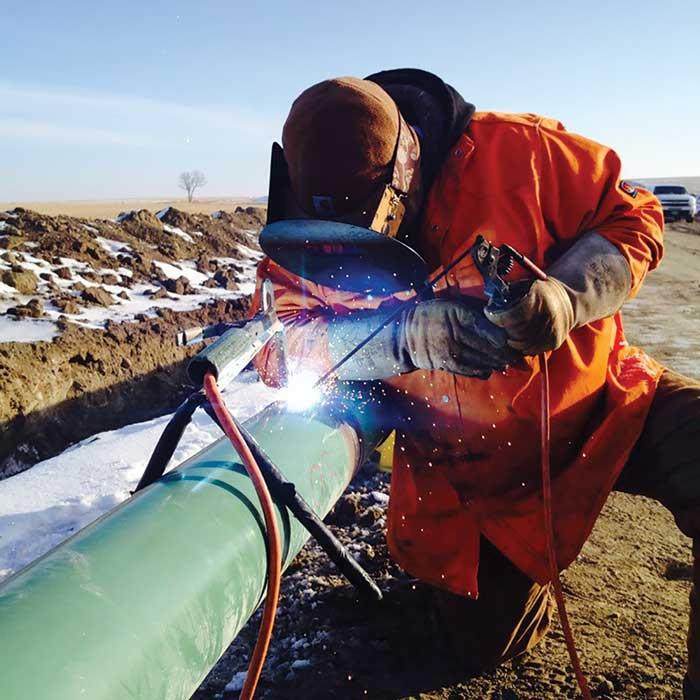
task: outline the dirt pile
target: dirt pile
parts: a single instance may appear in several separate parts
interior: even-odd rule
[[[94,269],[117,269],[123,266],[134,273],[133,280],[151,280],[154,260],[170,262],[191,258],[204,260],[224,256],[237,258],[248,249],[259,250],[256,236],[264,221],[264,211],[250,206],[245,210],[238,207],[235,213],[217,212],[213,215],[185,213],[170,207],[154,214],[145,209],[122,213],[114,220],[89,220],[66,216],[48,216],[18,207],[9,212],[0,213],[0,248],[11,250],[30,250],[32,254],[60,267],[62,256],[83,263]]]
[[[239,318],[245,313],[253,286],[254,268],[261,255],[256,239],[265,212],[257,209],[217,212],[213,215],[191,214],[169,208],[154,214],[146,210],[123,213],[114,220],[89,220],[66,216],[48,216],[20,208],[0,214],[0,469],[0,477],[16,472],[91,434],[153,416],[173,408],[184,395],[184,361],[196,350],[176,348],[174,340],[177,328]],[[22,342],[26,339],[45,338],[46,342]]]

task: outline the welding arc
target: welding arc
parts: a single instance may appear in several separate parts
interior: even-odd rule
[[[231,442],[234,449],[242,459],[243,465],[251,480],[261,503],[266,528],[268,572],[266,598],[260,628],[239,700],[252,700],[260,677],[271,639],[279,597],[281,576],[281,540],[272,499],[261,471],[249,447],[224,402],[213,374],[206,372],[203,383],[205,393],[222,429]]]

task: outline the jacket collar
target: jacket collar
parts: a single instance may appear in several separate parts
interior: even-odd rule
[[[423,181],[427,191],[439,172],[444,162],[454,148],[466,129],[475,111],[474,105],[467,103],[457,91],[434,74],[418,69],[394,69],[373,74],[365,78],[380,85],[395,101],[405,119],[416,128],[420,135],[422,152],[421,158]]]

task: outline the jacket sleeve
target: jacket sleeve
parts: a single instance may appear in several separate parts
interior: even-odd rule
[[[276,311],[285,328],[288,362],[292,371],[303,368],[320,376],[325,371],[332,366],[328,351],[327,336],[327,318],[334,311],[327,303],[319,286],[296,276],[272,262],[269,258],[265,258],[257,267],[256,287],[251,307],[252,314],[259,307],[262,284],[267,278],[273,285]],[[254,364],[264,382],[276,387],[280,384],[280,370],[282,358],[269,343],[256,357]]]
[[[628,261],[632,277],[630,299],[636,295],[648,270],[655,269],[663,256],[663,212],[657,199],[645,189],[633,186],[621,179],[621,163],[617,154],[611,149],[578,135],[567,132],[560,123],[545,119],[539,124],[540,144],[540,162],[539,167],[542,208],[548,230],[567,247],[587,231],[594,231],[615,245]]]
[[[259,307],[262,284],[265,279],[272,281],[278,317],[285,327],[288,366],[291,373],[305,371],[320,376],[333,366],[328,344],[328,325],[333,317],[352,313],[356,311],[377,309],[386,303],[392,304],[409,296],[401,293],[391,296],[376,296],[360,294],[327,288],[304,279],[287,271],[266,257],[257,267],[256,288],[251,307],[251,314]],[[280,367],[281,357],[269,343],[256,357],[254,364],[264,382],[273,386],[280,386]]]

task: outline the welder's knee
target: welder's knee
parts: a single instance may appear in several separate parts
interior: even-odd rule
[[[616,490],[648,496],[659,501],[673,513],[680,528],[688,537],[700,538],[700,382],[667,370],[661,378],[641,435],[616,485]]]
[[[483,546],[479,575],[480,596],[476,600],[436,590],[433,603],[436,622],[440,632],[450,651],[461,668],[471,674],[487,670],[528,651],[540,641],[550,627],[553,609],[553,601],[549,586],[541,586],[528,578],[489,544],[485,554]]]

